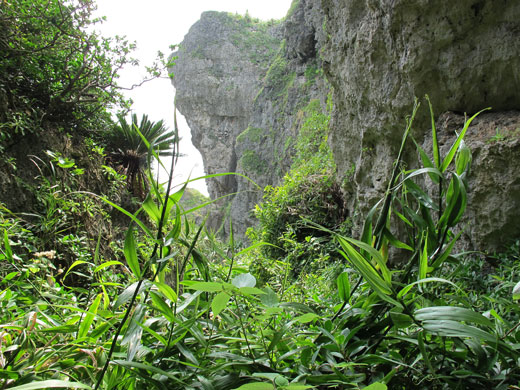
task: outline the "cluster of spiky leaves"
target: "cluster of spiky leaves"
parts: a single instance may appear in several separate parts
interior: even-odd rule
[[[60,284],[47,268],[53,260],[25,245],[31,238],[10,215],[2,215],[3,240],[2,257],[0,376],[2,387],[20,390],[47,388],[142,389],[336,389],[467,389],[513,389],[520,381],[519,319],[518,298],[518,251],[509,256],[509,269],[497,270],[496,278],[482,279],[482,286],[471,290],[465,287],[475,268],[451,253],[457,235],[451,232],[466,205],[465,176],[471,159],[462,142],[469,120],[446,156],[442,159],[434,137],[433,159],[419,149],[425,168],[409,171],[400,170],[399,158],[385,197],[368,216],[361,241],[331,232],[349,266],[337,279],[337,290],[322,289],[324,282],[316,279],[312,291],[297,290],[285,277],[279,285],[258,286],[254,275],[247,272],[243,259],[268,242],[238,250],[232,236],[226,246],[184,219],[193,210],[182,210],[179,204],[184,187],[170,195],[154,183],[139,212],[133,214],[112,203],[131,220],[120,259],[105,259],[97,253],[72,265]],[[86,266],[90,280],[89,289],[67,287],[67,276]],[[436,194],[427,193],[416,179],[420,177],[435,182]],[[396,253],[400,253],[401,263],[388,260]],[[411,119],[402,144],[410,135]]]
[[[110,130],[106,131],[103,137],[111,150],[110,157],[113,164],[120,167],[120,173],[126,174],[128,186],[135,196],[139,196],[144,200],[144,194],[147,189],[147,181],[145,173],[146,169],[151,165],[150,157],[155,153],[159,156],[173,156],[173,147],[179,142],[176,132],[167,128],[162,120],[155,122],[150,121],[145,113],[139,122],[137,116],[134,112],[131,117],[131,122],[129,123],[123,114],[118,115],[118,120],[119,124],[113,126]]]

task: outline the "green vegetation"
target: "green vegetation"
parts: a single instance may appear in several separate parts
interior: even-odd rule
[[[110,115],[103,115],[108,107],[126,104],[116,87],[117,72],[125,65],[133,62],[129,54],[134,47],[122,38],[106,39],[89,32],[88,27],[97,22],[89,17],[93,5],[92,1],[64,3],[58,0],[44,1],[13,0],[0,2],[0,97],[1,109],[0,148],[5,148],[17,142],[28,134],[38,134],[44,132],[49,122],[65,127],[66,123],[75,122],[77,132],[103,128]]]
[[[245,171],[249,172],[253,172],[257,174],[262,174],[268,167],[267,162],[262,159],[255,151],[249,150],[245,150],[242,154],[241,159],[240,157],[239,163]]]
[[[131,389],[168,388],[191,389],[207,388],[230,389],[371,389],[511,388],[520,380],[518,343],[520,311],[515,300],[519,298],[520,254],[518,244],[495,260],[499,267],[483,272],[477,258],[463,258],[451,252],[457,236],[453,231],[466,205],[465,177],[470,159],[462,139],[472,117],[444,157],[434,141],[433,158],[419,148],[425,168],[403,171],[398,157],[385,197],[367,216],[362,240],[353,240],[336,226],[323,227],[319,203],[311,195],[294,207],[310,206],[304,218],[291,219],[281,241],[258,241],[248,248],[237,248],[232,235],[226,244],[185,219],[180,203],[187,190],[182,188],[170,195],[151,181],[150,192],[139,211],[132,214],[106,200],[131,220],[117,256],[105,257],[97,245],[90,251],[81,246],[82,236],[67,235],[61,240],[76,255],[75,263],[58,270],[59,251],[44,251],[40,240],[22,225],[25,221],[1,208],[0,216],[3,238],[1,254],[2,290],[0,296],[2,333],[0,381],[3,387],[16,390],[44,388]],[[314,152],[326,160],[330,155],[325,146],[328,115],[315,100],[305,109],[306,120],[297,149],[302,153]],[[284,241],[294,240],[290,252],[283,258],[264,259],[262,249]],[[283,186],[288,190],[297,179],[295,172],[319,168],[299,158]],[[263,203],[261,214],[275,208],[287,219],[295,203]],[[291,274],[298,266],[295,256],[298,250],[305,256],[312,252],[315,269],[300,267],[298,274]],[[259,262],[277,276],[261,283],[262,272],[248,273]],[[422,189],[420,176],[437,184],[438,193],[432,198]],[[311,191],[319,196],[323,182],[310,182]],[[403,146],[411,135],[412,115],[403,139]],[[305,232],[303,240],[297,241],[297,231]],[[53,156],[67,166],[75,163]],[[63,210],[63,214],[74,215],[73,210]]]
[[[328,127],[330,111],[323,112],[319,100],[312,100],[303,111],[304,121],[295,145],[296,152],[290,172],[285,176],[281,185],[276,187],[267,187],[263,203],[257,206],[255,212],[260,223],[259,227],[250,229],[249,235],[253,242],[268,242],[276,246],[264,246],[262,252],[265,257],[262,262],[258,261],[251,265],[261,275],[263,280],[270,280],[280,274],[274,270],[270,276],[267,272],[271,268],[265,265],[277,259],[288,263],[291,267],[293,275],[297,276],[305,269],[304,275],[318,269],[323,259],[331,261],[339,259],[330,235],[318,232],[301,219],[306,218],[330,229],[347,232],[350,225],[345,215],[346,210],[341,193],[335,177],[335,166],[331,151],[327,143]]]
[[[287,13],[286,18],[291,16],[295,11],[299,4],[300,0],[293,0],[291,3],[291,5]]]
[[[171,156],[175,153],[171,150],[178,142],[177,134],[173,131],[169,131],[162,121],[156,122],[151,122],[145,114],[138,123],[137,115],[133,113],[130,124],[123,115],[118,115],[119,124],[114,126],[103,134],[103,136],[107,143],[107,147],[111,150],[110,156],[112,164],[119,166],[119,171],[127,177],[128,186],[135,196],[141,196],[144,200],[144,194],[147,189],[147,180],[145,174],[145,168],[150,165],[150,156]]]
[[[257,143],[263,138],[261,137],[265,135],[265,130],[261,128],[257,128],[249,126],[249,127],[240,134],[237,136],[236,141],[238,143]]]
[[[282,97],[287,95],[287,92],[293,82],[295,77],[295,72],[288,72],[287,59],[283,56],[285,43],[284,45],[283,43],[277,55],[272,62],[265,77],[264,88],[268,87],[272,90],[271,94],[275,97]]]
[[[466,122],[455,141],[442,156],[432,119],[432,151],[417,148],[422,165],[418,170],[403,166],[402,156],[413,135],[412,127],[418,104],[407,122],[401,146],[383,198],[367,215],[360,240],[352,238],[327,139],[331,103],[324,109],[318,100],[310,102],[302,112],[303,124],[295,144],[296,158],[281,186],[269,188],[262,204],[257,209],[260,226],[250,231],[253,244],[245,248],[236,244],[231,223],[229,240],[224,244],[197,222],[206,199],[182,186],[173,191],[154,182],[149,162],[178,140],[159,123],[121,121],[120,128],[114,128],[101,90],[93,113],[81,98],[69,113],[55,108],[69,101],[67,95],[46,106],[44,96],[71,81],[67,69],[49,79],[48,90],[35,95],[27,85],[35,86],[45,67],[16,59],[17,52],[37,56],[59,41],[54,54],[63,60],[75,58],[72,47],[87,38],[73,27],[87,17],[90,3],[19,1],[0,2],[0,34],[27,34],[4,54],[0,76],[3,97],[8,96],[2,140],[7,151],[17,142],[41,142],[40,137],[53,138],[55,147],[31,157],[37,173],[32,182],[23,180],[24,196],[33,196],[27,209],[14,212],[0,203],[0,388],[16,390],[70,388],[114,390],[119,389],[369,389],[515,389],[520,381],[520,243],[485,262],[474,254],[453,254],[460,230],[457,225],[465,211],[471,154],[462,139],[475,115]],[[111,166],[105,151],[132,148],[145,159],[140,167],[149,184],[143,201],[122,207],[127,177]],[[22,170],[21,160],[7,154],[4,158],[11,172]],[[34,129],[26,123],[33,115],[30,106],[42,116]],[[252,141],[263,133],[251,127],[243,136]],[[15,58],[21,69],[5,65]],[[97,137],[84,137],[107,129]],[[39,24],[50,23],[47,30]]]

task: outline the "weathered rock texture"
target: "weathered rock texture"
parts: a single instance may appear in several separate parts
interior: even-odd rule
[[[472,160],[471,173],[468,179],[468,202],[467,211],[460,224],[463,231],[461,242],[469,249],[477,249],[490,251],[502,249],[509,244],[509,240],[520,238],[520,226],[518,222],[520,215],[520,111],[503,111],[480,114],[473,122],[466,132],[465,141],[472,152]],[[465,116],[447,111],[439,117],[436,124],[441,152],[445,154],[454,142],[457,133],[464,126]],[[423,147],[427,150],[431,150],[431,137],[426,137]]]
[[[245,229],[255,223],[251,211],[262,198],[261,188],[270,184],[277,184],[290,167],[293,142],[298,133],[301,116],[297,113],[313,98],[319,98],[325,103],[328,89],[319,74],[320,67],[316,55],[316,29],[304,11],[303,2],[282,22],[261,22],[224,13],[208,12],[202,14],[201,20],[192,27],[182,43],[173,68],[177,107],[186,117],[191,129],[193,143],[201,152],[207,173],[236,172],[249,176],[257,185],[239,176],[229,176],[208,180],[209,194],[213,198],[237,192],[228,210],[239,236],[243,236]],[[212,220],[213,228],[222,220],[223,214]]]
[[[412,99],[429,94],[436,112],[454,111],[473,113],[489,105],[496,111],[520,108],[520,2],[463,0],[455,2],[447,0],[422,1],[416,0],[378,1],[323,0],[322,4],[326,17],[326,33],[328,38],[323,51],[324,66],[328,79],[334,87],[335,108],[332,119],[331,144],[339,171],[344,174],[354,169],[354,177],[349,188],[357,208],[363,213],[379,198],[386,185],[386,179],[401,139],[401,135],[405,125],[404,118],[411,113]],[[415,136],[420,138],[428,129],[428,110],[422,110],[415,122]],[[497,204],[473,205],[489,209],[502,206]],[[475,175],[479,176],[478,166],[486,163],[476,160]],[[512,169],[514,163],[506,162],[505,170]]]
[[[504,0],[489,1],[483,0],[381,0],[300,0],[283,23],[267,31],[274,37],[254,46],[254,52],[270,53],[269,65],[252,62],[250,47],[235,45],[232,36],[239,30],[229,26],[239,22],[227,15],[206,13],[186,37],[175,68],[178,105],[192,127],[194,142],[203,155],[208,173],[230,170],[246,173],[261,185],[276,184],[290,164],[290,138],[298,134],[298,110],[311,95],[324,101],[329,89],[320,78],[309,84],[309,68],[323,69],[327,80],[333,87],[334,110],[332,116],[330,141],[352,215],[363,215],[383,194],[405,125],[405,117],[411,113],[414,98],[429,94],[436,113],[450,112],[473,113],[490,105],[495,113],[482,115],[475,123],[475,135],[467,134],[474,149],[474,162],[465,242],[473,248],[493,250],[520,233],[514,222],[520,215],[517,173],[520,159],[518,151],[517,113],[509,110],[520,110],[520,2]],[[243,192],[234,199],[231,211],[235,223],[251,224],[248,212],[259,199],[258,192]],[[212,197],[236,190],[253,189],[241,180],[209,185]],[[415,120],[414,137],[422,142],[429,133],[429,112],[423,108]],[[506,130],[507,137],[496,136],[494,127]],[[410,166],[417,161],[411,149],[407,157]],[[285,42],[277,53],[274,49],[282,38]],[[232,71],[238,63],[241,71]]]
[[[269,26],[254,22],[249,19],[238,17],[225,13],[204,12],[199,21],[191,29],[180,46],[180,50],[172,55],[178,57],[173,68],[177,107],[185,116],[192,132],[192,142],[201,152],[207,174],[236,171],[237,159],[234,150],[235,140],[239,133],[246,129],[251,115],[253,100],[260,88],[261,78],[265,74],[270,60],[275,54],[280,44],[279,29],[274,23]],[[212,198],[235,192],[237,187],[234,176],[225,176],[207,181],[209,193]]]

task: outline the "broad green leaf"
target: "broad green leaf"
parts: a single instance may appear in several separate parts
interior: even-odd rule
[[[409,315],[402,313],[398,312],[390,311],[390,315],[391,319],[394,324],[398,329],[407,328],[413,323],[412,319]]]
[[[260,299],[261,303],[269,308],[272,308],[278,306],[279,300],[277,295],[271,288],[267,287],[266,287],[262,290],[266,293],[262,295],[261,294]]]
[[[472,160],[471,151],[466,145],[463,139],[460,144],[458,152],[456,156],[456,174],[461,175],[468,170],[469,170],[470,166]]]
[[[473,338],[484,340],[491,343],[496,343],[499,339],[498,335],[494,335],[490,333],[473,326],[450,320],[436,320],[432,321],[423,321],[422,324],[424,329],[428,331],[442,336],[453,337],[475,337]]]
[[[231,298],[229,294],[223,291],[215,295],[215,296],[212,301],[211,306],[214,316],[216,316],[221,313],[220,312],[226,308],[228,303],[230,299]]]
[[[365,279],[379,296],[385,296],[392,294],[392,290],[371,264],[366,260],[344,239],[340,236],[337,236],[339,243],[346,252],[341,252],[342,254]]]
[[[294,321],[296,321],[303,324],[303,323],[307,323],[310,322],[319,317],[317,314],[311,313],[308,313],[304,314],[295,318]]]
[[[340,240],[340,243],[342,246],[341,241],[349,242],[357,246],[361,249],[367,252],[371,257],[375,261],[379,268],[383,277],[387,284],[391,285],[391,276],[390,272],[382,255],[379,251],[370,245],[362,241],[357,240],[349,237],[338,236]],[[349,245],[350,248],[362,259],[368,262],[364,257],[353,248]]]
[[[186,281],[181,283],[186,286],[186,288],[204,292],[219,292],[223,290],[223,285],[222,283],[212,282],[188,282]]]
[[[153,291],[150,291],[150,296],[155,307],[156,308],[171,322],[173,321],[173,312],[171,308],[163,299],[160,295]]]
[[[297,384],[292,383],[284,387],[284,389],[293,390],[303,390],[312,389],[315,387],[313,386],[298,384]]]
[[[252,274],[248,273],[244,273],[238,275],[232,279],[232,283],[235,287],[239,288],[244,287],[255,287],[256,285],[256,279]]]
[[[161,217],[161,213],[151,196],[151,193],[148,193],[148,194],[142,205],[143,208],[152,220],[153,221],[157,224],[159,223]]]
[[[127,356],[127,361],[132,361],[141,345],[141,341],[143,329],[139,324],[143,322],[144,317],[146,313],[145,306],[140,303],[135,310],[130,321],[129,325],[121,342],[121,345],[128,345]]]
[[[28,383],[23,385],[9,388],[12,390],[35,390],[39,389],[60,388],[65,388],[70,389],[68,388],[93,389],[89,386],[78,382],[72,382],[60,380],[47,380],[45,381]]]
[[[347,272],[342,272],[338,277],[336,283],[337,281],[338,292],[340,299],[344,302],[348,302],[350,298],[350,286],[348,274]]]
[[[277,373],[264,373],[260,372],[259,374],[258,372],[252,374],[252,377],[259,378],[267,379],[271,381],[273,381],[277,378],[280,377],[284,377]]]
[[[109,262],[105,262],[96,267],[93,272],[98,272],[101,270],[114,265],[122,265],[124,264],[118,261],[107,261]]]
[[[154,284],[165,297],[171,301],[174,302],[177,300],[177,296],[173,288],[165,283],[159,282],[154,282]]]
[[[125,258],[129,267],[134,275],[139,279],[141,278],[141,271],[137,254],[137,250],[133,233],[133,228],[131,224],[127,231],[124,244],[124,252]]]
[[[483,325],[490,327],[493,327],[493,323],[481,314],[467,308],[450,306],[431,306],[433,307],[428,307],[417,310],[414,315],[418,321],[437,321],[446,320],[470,322]]]
[[[241,293],[248,296],[253,295],[261,295],[265,294],[264,291],[258,288],[254,287],[240,287],[239,290]]]
[[[263,382],[254,382],[246,384],[245,384],[233,390],[273,390],[275,389],[273,385],[269,383]]]
[[[387,386],[384,384],[379,382],[375,382],[363,388],[363,390],[387,390]]]
[[[102,296],[102,294],[98,294],[92,303],[81,324],[78,331],[78,338],[80,339],[87,336],[89,330],[97,312]]]

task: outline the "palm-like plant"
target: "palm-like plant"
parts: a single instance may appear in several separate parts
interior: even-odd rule
[[[174,145],[178,143],[178,137],[176,131],[170,131],[164,124],[163,119],[157,122],[153,122],[149,120],[147,115],[143,115],[140,122],[138,122],[137,115],[133,113],[130,124],[123,115],[118,115],[118,123],[105,135],[108,145],[112,150],[110,157],[113,162],[119,166],[119,171],[127,176],[127,181],[128,187],[134,195],[144,198],[147,187],[147,180],[145,172],[149,166],[152,156],[151,151],[153,151],[159,156],[172,156],[174,153],[173,149]]]

